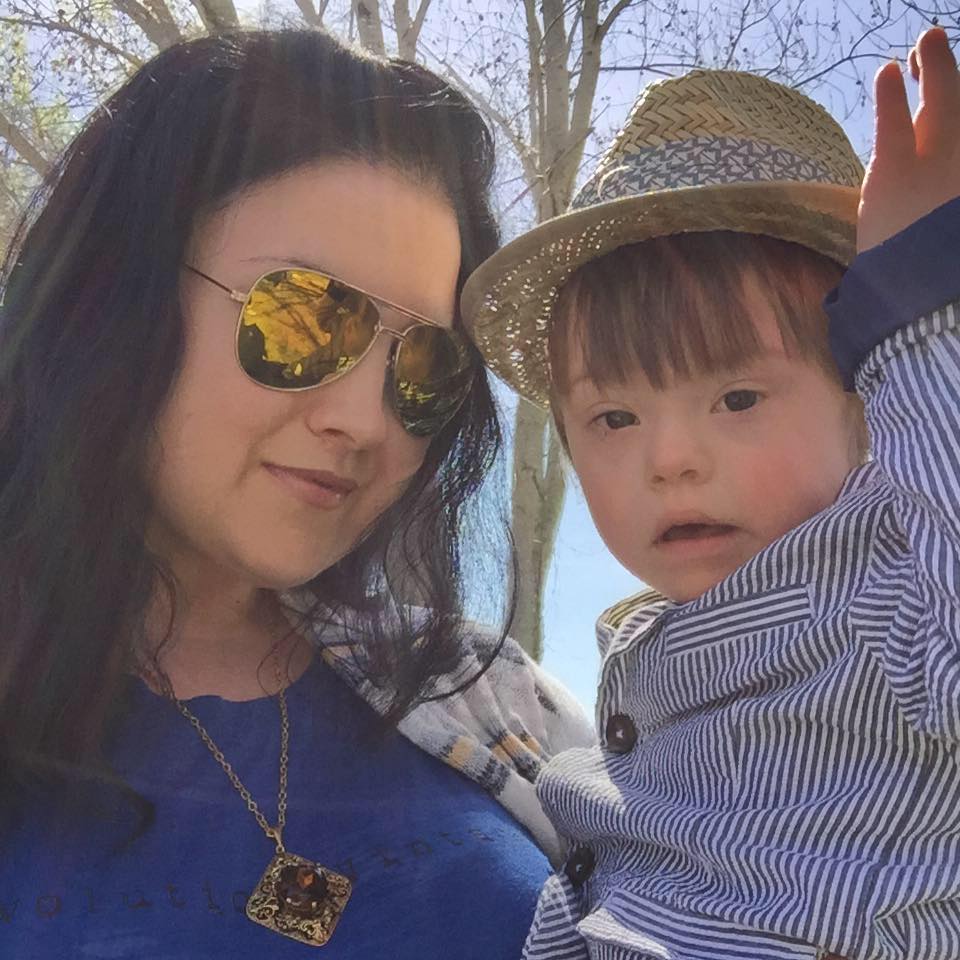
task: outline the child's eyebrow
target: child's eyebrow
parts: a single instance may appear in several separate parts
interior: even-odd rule
[[[597,386],[593,379],[587,374],[580,374],[568,382],[565,393],[572,394],[585,387],[591,387],[595,389]]]
[[[628,387],[632,378],[628,377],[621,381],[618,377],[607,380],[599,381],[587,374],[581,374],[564,385],[563,396],[570,398],[580,395],[603,395],[606,391],[620,387]]]
[[[740,362],[718,372],[718,373],[739,374],[750,373],[770,364],[780,363],[790,357],[781,350],[771,349],[766,349],[745,358]]]

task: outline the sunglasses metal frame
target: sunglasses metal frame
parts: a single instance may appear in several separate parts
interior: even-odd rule
[[[246,293],[226,285],[189,263],[184,263],[185,268],[224,291],[232,301],[241,304],[236,326],[239,331],[243,318],[243,311],[252,292],[261,281],[273,274],[293,269],[319,274],[365,296],[376,305],[386,307],[410,319],[415,322],[402,331],[384,326],[379,315],[374,333],[369,344],[348,369],[329,376],[319,383],[300,387],[277,387],[262,383],[254,378],[243,368],[238,351],[239,337],[235,335],[235,355],[239,366],[246,376],[265,389],[281,392],[301,392],[318,388],[342,378],[361,362],[373,346],[381,332],[395,339],[394,348],[390,351],[389,366],[394,367],[397,346],[407,341],[407,331],[416,326],[423,325],[446,331],[456,342],[457,336],[455,331],[418,313],[382,297],[373,294],[326,271],[307,267],[282,267],[267,271],[257,277]]]
[[[463,350],[468,341],[458,332],[389,300],[375,295],[328,272],[313,268],[298,266],[279,267],[261,274],[245,293],[230,287],[189,263],[183,263],[185,268],[214,285],[240,306],[234,339],[234,353],[237,364],[246,377],[264,389],[285,393],[302,392],[315,389],[341,379],[360,363],[373,346],[380,333],[385,333],[394,339],[389,353],[387,371],[392,383],[391,403],[404,429],[416,436],[431,436],[438,432],[453,416],[468,394],[469,388],[437,427],[426,430],[417,427],[423,420],[407,419],[401,409],[396,365],[399,348],[407,342],[409,331],[418,326],[427,326],[446,332],[458,350]],[[375,330],[368,345],[349,368],[325,378],[318,383],[300,387],[279,387],[263,383],[251,375],[244,367],[239,355],[239,335],[243,321],[243,312],[253,291],[261,281],[272,275],[288,270],[300,270],[320,275],[368,298],[373,304],[393,310],[413,321],[403,332],[383,325],[378,311]]]

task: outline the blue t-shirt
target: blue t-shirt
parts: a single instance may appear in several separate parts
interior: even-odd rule
[[[137,820],[134,808],[111,788],[97,788],[114,817],[56,813],[48,803],[33,804],[23,822],[0,838],[0,956],[5,960],[226,960],[306,958],[316,950],[255,924],[244,916],[245,905],[275,850],[196,732],[174,706],[135,682],[129,715],[111,753],[116,770],[155,807],[155,819],[141,836],[128,840]],[[462,958],[466,960],[512,960],[519,955],[548,866],[545,857],[511,816],[472,782],[396,734],[378,735],[374,713],[318,661],[287,692],[290,721],[289,801],[284,839],[287,850],[349,876],[354,892],[330,942],[321,948],[323,960]],[[209,695],[188,702],[272,824],[276,819],[280,723],[274,698],[232,703]]]

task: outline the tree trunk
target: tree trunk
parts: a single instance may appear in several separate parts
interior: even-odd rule
[[[598,79],[603,38],[630,0],[618,0],[602,25],[599,21],[599,0],[584,0],[580,5],[581,57],[575,91],[568,61],[569,37],[566,18],[568,9],[563,0],[542,0],[539,9],[543,25],[538,21],[535,0],[525,0],[528,33],[529,73],[529,100],[538,107],[531,115],[531,139],[537,146],[535,175],[526,174],[536,197],[537,223],[565,212],[570,202],[587,137]],[[544,590],[561,515],[565,491],[563,455],[549,416],[521,401],[516,414],[514,448],[513,531],[518,554],[519,596],[512,634],[531,655],[539,659],[542,653]]]
[[[311,27],[316,28],[321,27],[323,21],[322,10],[313,6],[313,0],[295,0],[296,4],[302,15],[306,24]]]
[[[351,0],[351,8],[356,22],[360,43],[366,49],[376,54],[385,55],[386,50],[380,10],[379,0]]]
[[[536,659],[542,657],[544,589],[566,490],[562,456],[548,413],[521,400],[515,417],[512,528],[517,553],[518,587],[517,607],[511,631],[516,640]],[[570,78],[566,60],[567,40],[562,0],[544,0],[539,9],[542,27],[533,0],[526,0],[529,100],[537,106],[531,110],[531,139],[535,146],[535,169],[527,173],[536,201],[538,223],[560,212],[565,199],[554,183],[555,162],[564,153],[568,139]]]
[[[209,34],[217,34],[228,30],[235,29],[239,26],[239,20],[233,0],[192,0],[193,5],[200,16]]]
[[[398,43],[398,54],[400,58],[411,62],[416,60],[417,49],[420,35],[431,0],[420,0],[418,7],[415,14],[411,14],[409,0],[394,0],[394,17]]]
[[[564,500],[565,484],[562,455],[548,412],[522,400],[518,405],[515,421],[512,511],[512,529],[517,548],[519,588],[518,602],[511,633],[530,655],[539,660],[543,651],[542,613],[545,583],[555,543],[558,525]]]
[[[116,9],[131,19],[157,48],[162,50],[178,42],[182,37],[177,23],[161,0],[148,0],[147,7],[135,0],[114,0]]]
[[[0,112],[0,136],[8,142],[17,152],[39,175],[44,176],[49,171],[51,164],[23,131],[7,117],[4,113]]]
[[[567,56],[567,36],[565,20],[564,0],[542,0],[543,30],[542,57],[545,82],[545,114],[542,121],[543,147],[541,158],[538,223],[564,212],[568,198],[558,179],[561,169],[561,161],[567,152],[569,137],[569,114],[571,87]]]

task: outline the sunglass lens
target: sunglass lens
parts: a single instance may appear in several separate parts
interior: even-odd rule
[[[474,372],[466,346],[459,335],[446,329],[425,325],[419,325],[408,329],[403,342],[398,348],[394,363],[394,404],[397,414],[407,431],[416,436],[436,435],[455,413],[471,389]]]
[[[318,272],[306,270],[288,269],[270,273],[260,279],[251,291],[243,308],[237,336],[238,359],[243,370],[255,381],[265,386],[282,389],[300,389],[319,385],[348,371],[368,349],[376,333],[378,310],[364,294]]]

